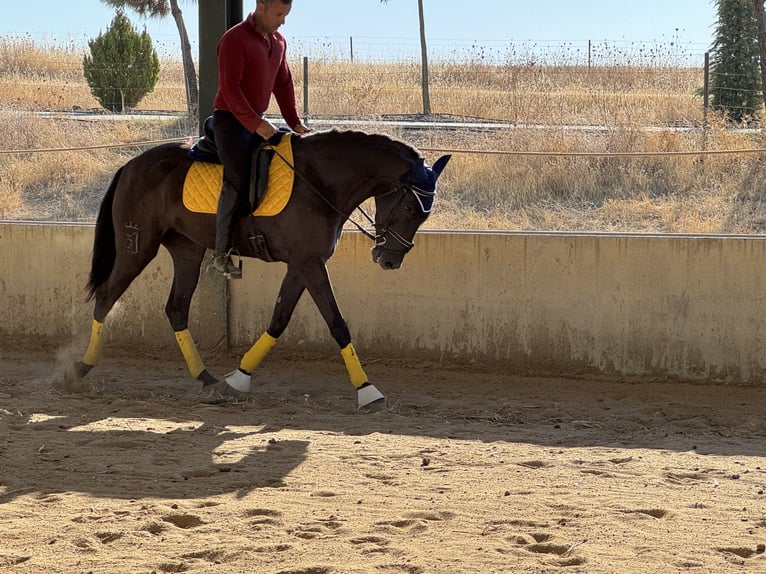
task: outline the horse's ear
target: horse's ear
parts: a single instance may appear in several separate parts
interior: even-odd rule
[[[450,155],[444,155],[437,160],[434,164],[431,169],[436,175],[437,178],[446,166],[452,156]]]

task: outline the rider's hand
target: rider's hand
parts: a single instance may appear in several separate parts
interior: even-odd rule
[[[294,132],[303,135],[310,133],[312,130],[306,126],[301,122],[292,128]]]
[[[267,141],[277,133],[277,128],[267,119],[263,118],[261,122],[257,128],[255,133]]]

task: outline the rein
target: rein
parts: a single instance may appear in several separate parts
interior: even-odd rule
[[[310,190],[314,193],[333,210],[355,226],[361,232],[370,239],[376,241],[376,236],[371,233],[349,216],[347,216],[341,211],[320,192],[317,188],[302,172],[298,170],[277,150],[275,146],[268,144],[269,148],[308,186]],[[360,205],[355,209],[361,212],[370,224],[374,225],[374,221],[369,215]]]

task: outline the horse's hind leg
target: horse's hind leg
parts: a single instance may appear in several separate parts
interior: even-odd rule
[[[106,281],[97,288],[94,295],[95,301],[91,331],[88,346],[81,361],[75,363],[75,373],[78,378],[82,378],[96,365],[100,362],[103,345],[103,328],[108,314],[132,282],[156,256],[159,246],[159,238],[147,238],[144,243],[145,247],[140,253],[128,254],[127,250],[118,248],[112,271]]]
[[[219,382],[207,371],[188,328],[189,311],[192,297],[198,283],[201,265],[205,252],[205,248],[178,234],[173,234],[166,237],[163,241],[173,260],[174,268],[174,276],[171,291],[165,309],[166,314],[174,331],[178,345],[183,355],[190,373],[194,378],[202,382],[204,386]]]

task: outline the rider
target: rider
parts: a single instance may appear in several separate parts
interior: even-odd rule
[[[286,56],[286,39],[277,29],[283,24],[292,7],[292,0],[256,0],[255,10],[243,21],[229,29],[218,42],[218,87],[214,102],[214,134],[220,158],[224,168],[223,183],[217,209],[214,268],[227,276],[241,278],[241,269],[233,264],[230,255],[236,211],[248,202],[251,157],[253,148],[274,136],[278,129],[263,116],[273,93],[282,115],[292,130],[302,135],[311,131],[302,123],[297,110],[293,82]]]

